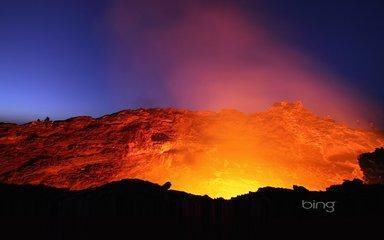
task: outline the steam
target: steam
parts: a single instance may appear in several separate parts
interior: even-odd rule
[[[361,97],[350,89],[337,84],[340,77],[328,71],[319,63],[302,53],[298,52],[283,43],[283,39],[278,39],[275,34],[254,19],[249,19],[244,9],[240,9],[230,3],[212,4],[201,1],[183,1],[183,5],[176,1],[141,1],[141,3],[129,3],[117,1],[110,11],[110,26],[115,37],[116,51],[112,61],[114,66],[120,65],[120,69],[128,69],[129,75],[113,84],[118,88],[135,89],[135,80],[147,86],[146,90],[137,89],[141,99],[145,94],[155,102],[176,107],[217,110],[224,108],[235,108],[248,113],[265,109],[277,101],[288,100],[302,100],[305,106],[322,115],[329,115],[338,120],[351,122],[361,118]],[[151,91],[161,91],[164,97],[155,99]],[[115,68],[112,73],[119,72]]]

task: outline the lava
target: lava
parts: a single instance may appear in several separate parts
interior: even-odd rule
[[[172,188],[196,194],[227,198],[252,191],[264,186],[291,187],[295,184],[304,186],[312,190],[319,190],[347,179],[363,177],[357,162],[358,155],[384,145],[384,134],[375,131],[353,129],[327,118],[318,117],[308,110],[299,102],[294,103],[283,102],[275,104],[265,112],[247,114],[234,110],[223,110],[219,112],[182,110],[174,109],[147,109],[127,110],[98,118],[78,117],[60,121],[36,121],[22,125],[10,124],[0,124],[0,181],[8,183],[25,184],[41,184],[63,188],[82,189],[98,186],[114,181],[130,178],[143,179],[162,184],[167,181],[172,182]]]

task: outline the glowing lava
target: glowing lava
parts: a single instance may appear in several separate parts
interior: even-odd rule
[[[329,119],[317,117],[303,107],[301,103],[289,103],[283,102],[276,104],[267,111],[253,114],[246,114],[232,110],[217,112],[199,112],[170,109],[144,109],[124,111],[96,119],[88,117],[81,117],[55,122],[33,122],[25,125],[7,124],[0,124],[0,180],[4,182],[22,184],[26,183],[39,184],[76,189],[83,189],[127,178],[138,178],[160,183],[171,181],[173,189],[199,194],[207,194],[213,197],[229,197],[255,190],[262,186],[290,187],[294,184],[302,185],[310,189],[321,189],[346,179],[362,176],[356,160],[359,154],[384,145],[384,135],[378,132],[353,129]]]

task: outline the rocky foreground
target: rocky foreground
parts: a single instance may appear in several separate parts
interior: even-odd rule
[[[371,232],[381,225],[384,214],[384,185],[366,185],[357,180],[330,187],[324,192],[314,192],[295,186],[293,190],[267,187],[251,193],[227,200],[194,195],[168,189],[169,183],[163,186],[139,180],[124,180],[95,188],[77,191],[72,191],[41,186],[33,186],[0,184],[0,223],[2,236],[12,236],[12,239],[257,239],[267,233],[269,238],[277,233],[286,235],[288,233],[298,236],[310,229],[318,236],[333,234],[335,230],[344,230],[343,235],[347,236],[360,231]]]
[[[225,110],[218,112],[208,112],[171,109],[149,109],[127,110],[98,118],[86,117],[77,117],[61,121],[36,121],[21,125],[4,123],[0,124],[0,181],[5,183],[24,184],[43,184],[49,186],[79,190],[129,178],[143,179],[162,184],[167,181],[171,181],[174,189],[202,195],[207,194],[213,197],[229,197],[255,190],[263,186],[290,187],[295,184],[304,186],[313,190],[325,189],[328,185],[340,183],[345,179],[361,178],[362,174],[357,162],[357,156],[363,152],[369,152],[380,146],[384,146],[384,134],[376,131],[361,130],[350,128],[329,118],[318,117],[305,108],[300,102],[294,103],[281,102],[274,105],[267,111],[253,114],[246,114],[232,110]]]

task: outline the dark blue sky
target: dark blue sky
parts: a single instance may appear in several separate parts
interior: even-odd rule
[[[188,92],[195,80],[190,75],[221,76],[213,70],[232,63],[238,58],[237,47],[242,53],[249,52],[249,62],[241,53],[241,63],[239,77],[251,78],[260,76],[260,65],[266,55],[266,63],[279,61],[281,54],[286,59],[302,59],[294,66],[306,64],[303,57],[310,60],[312,66],[305,66],[305,75],[298,75],[297,80],[307,75],[308,69],[326,69],[328,75],[336,76],[326,80],[324,84],[347,88],[351,98],[369,102],[369,106],[359,114],[366,114],[368,120],[380,125],[384,116],[384,45],[384,2],[379,0],[357,1],[297,1],[272,0],[268,1],[174,1],[128,1],[72,0],[58,1],[2,0],[0,7],[0,121],[26,121],[47,116],[56,119],[66,118],[77,115],[87,115],[98,116],[127,108],[176,106],[197,109],[206,107],[193,97],[201,92],[203,96],[211,94],[210,86],[197,81],[202,87]],[[232,102],[226,105],[248,111],[257,110],[262,106],[284,99],[300,99],[299,93],[286,90],[273,91],[273,86],[257,93],[243,90],[257,86],[246,80],[240,90],[228,91],[231,96],[260,93],[262,105],[243,104]],[[211,53],[211,37],[204,25],[218,26],[218,36],[226,36],[212,42],[219,42]],[[204,58],[216,63],[212,68],[198,67],[205,52],[208,56]],[[309,94],[302,97],[314,108],[320,104],[318,98],[311,98]],[[228,107],[205,97],[203,102],[213,101],[207,108]],[[181,100],[173,86],[184,89],[181,94],[187,96]],[[256,61],[258,74],[247,74]],[[286,66],[292,79],[296,76],[291,66]],[[287,89],[298,83],[286,79]],[[187,82],[173,82],[176,77],[184,78],[184,74]],[[283,71],[286,60],[278,64],[279,71]],[[210,18],[210,10],[213,16],[224,16],[221,26],[220,18]],[[192,45],[186,37],[191,31],[193,40]],[[189,59],[193,57],[196,61],[184,61],[183,56]],[[273,82],[274,76],[268,75],[268,82]],[[195,48],[201,40],[204,46]],[[188,74],[186,69],[193,69],[193,74]],[[220,81],[214,80],[214,86],[220,85]],[[226,76],[237,73],[231,70]],[[225,86],[232,86],[226,79]],[[235,41],[233,49],[227,49]],[[258,49],[253,55],[253,46]],[[270,91],[272,98],[266,98]],[[283,72],[277,76],[284,76]]]

